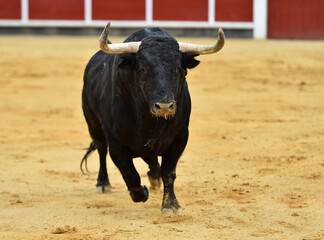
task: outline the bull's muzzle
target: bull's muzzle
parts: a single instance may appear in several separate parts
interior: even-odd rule
[[[176,102],[174,101],[170,101],[172,102],[158,102],[154,103],[151,109],[151,111],[153,115],[158,117],[162,117],[166,119],[170,118],[174,116],[176,111]]]

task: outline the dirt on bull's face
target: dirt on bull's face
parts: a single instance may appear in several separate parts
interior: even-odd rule
[[[88,169],[93,175],[83,176],[79,169],[79,163],[90,140],[80,107],[83,69],[89,58],[97,48],[97,37],[0,36],[0,43],[0,206],[0,239],[120,239],[165,239],[165,235],[177,239],[323,239],[324,169],[324,84],[323,79],[324,41],[263,41],[228,39],[226,49],[213,56],[198,56],[203,63],[188,75],[187,79],[192,99],[189,141],[185,152],[178,163],[175,191],[183,209],[182,216],[162,216],[159,210],[163,196],[161,188],[150,190],[150,199],[142,204],[133,203],[128,194],[122,177],[109,158],[107,162],[112,185],[111,194],[98,195],[94,187],[98,166],[98,157],[96,153],[88,158]],[[134,163],[145,185],[149,185],[147,166],[143,161],[135,159]],[[176,39],[180,41],[203,43],[213,43],[214,39]],[[123,40],[113,38],[112,43]]]

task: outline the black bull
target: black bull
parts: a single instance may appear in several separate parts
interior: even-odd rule
[[[96,186],[99,193],[109,192],[111,188],[106,167],[106,158],[108,146],[111,158],[121,173],[134,202],[145,202],[148,198],[148,190],[145,186],[141,186],[141,179],[133,164],[133,158],[140,157],[149,165],[148,175],[152,188],[160,187],[162,178],[164,189],[162,208],[162,213],[180,213],[181,209],[174,192],[174,185],[177,163],[186,146],[188,138],[188,129],[191,107],[191,102],[186,80],[187,70],[196,67],[200,62],[194,58],[199,54],[213,53],[220,50],[219,42],[224,45],[224,35],[220,30],[220,35],[223,39],[218,41],[217,49],[210,53],[200,49],[203,45],[189,49],[183,43],[179,43],[165,31],[158,28],[145,29],[137,32],[128,37],[124,42],[136,45],[135,49],[120,50],[120,44],[107,44],[109,25],[107,25],[100,43],[103,51],[97,52],[90,60],[85,70],[82,97],[82,106],[85,118],[93,141],[81,163],[81,171],[83,162],[87,163],[87,156],[97,148],[100,159],[100,167]],[[161,167],[158,161],[158,156],[162,156]],[[117,45],[117,50],[112,49]]]

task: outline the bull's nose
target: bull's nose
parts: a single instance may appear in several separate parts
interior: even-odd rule
[[[152,113],[157,116],[167,118],[174,115],[176,110],[176,102],[174,101],[170,102],[166,102],[168,103],[161,102],[158,102],[154,103],[152,109]]]
[[[166,103],[160,103],[158,102],[154,104],[155,109],[162,112],[167,112],[171,111],[172,112],[174,110],[175,104],[174,102]]]

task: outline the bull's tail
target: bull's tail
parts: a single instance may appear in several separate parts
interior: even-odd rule
[[[93,142],[92,141],[90,145],[88,149],[87,147],[87,151],[86,153],[81,161],[80,165],[80,169],[85,176],[88,173],[92,173],[88,170],[87,165],[87,159],[97,148],[96,144]],[[87,173],[84,172],[83,167],[83,163],[85,163],[85,168],[87,172]]]

